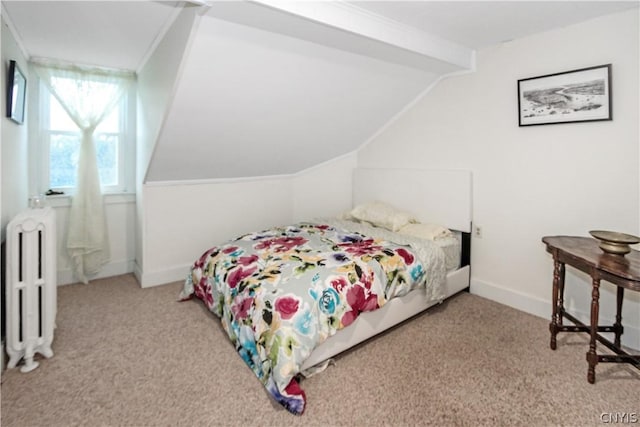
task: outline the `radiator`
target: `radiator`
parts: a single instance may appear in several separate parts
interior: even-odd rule
[[[51,348],[57,307],[56,302],[57,289],[56,276],[56,224],[55,211],[50,207],[29,209],[16,216],[7,226],[6,269],[6,291],[7,353],[9,357],[8,368],[15,368],[23,358],[24,362],[21,368],[21,372],[29,372],[38,367],[38,362],[34,361],[34,353],[39,353],[48,358],[54,356]]]

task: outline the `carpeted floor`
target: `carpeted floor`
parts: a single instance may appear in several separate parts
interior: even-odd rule
[[[297,418],[272,402],[259,382],[235,352],[215,318],[197,301],[175,302],[182,283],[141,290],[132,275],[93,281],[90,285],[70,285],[59,288],[57,327],[53,346],[54,358],[41,360],[41,366],[27,375],[16,369],[3,372],[1,391],[1,426],[152,426],[205,426],[386,425],[393,426],[412,425],[465,426],[494,425],[523,426],[572,426],[603,425],[614,414],[640,414],[640,371],[626,364],[598,364],[595,385],[586,383],[587,334],[560,334],[558,351],[549,350],[548,321],[466,293],[460,294],[442,305],[339,357],[327,371],[301,382],[308,399],[306,412]]]

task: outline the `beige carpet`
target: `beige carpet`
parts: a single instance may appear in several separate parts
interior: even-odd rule
[[[557,352],[549,349],[548,321],[465,293],[338,358],[336,364],[323,373],[301,382],[308,399],[306,414],[297,417],[274,405],[256,378],[237,355],[216,320],[197,301],[175,302],[181,283],[141,290],[132,276],[127,275],[80,285],[59,287],[57,326],[51,359],[42,359],[39,369],[25,375],[17,369],[3,372],[1,391],[1,426],[126,426],[301,425],[396,425],[476,426],[480,425],[537,426],[563,425],[570,426],[603,425],[603,413],[640,413],[640,371],[626,364],[599,364],[596,369],[597,381],[593,386],[586,382],[587,334],[561,334]]]

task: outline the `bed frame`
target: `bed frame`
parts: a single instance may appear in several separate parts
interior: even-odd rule
[[[460,170],[377,169],[354,169],[353,182],[353,205],[376,200],[384,201],[414,214],[422,222],[441,224],[451,229],[462,232],[462,252],[460,268],[447,274],[445,299],[469,287],[470,273],[470,238],[472,218],[472,176],[470,171]],[[410,318],[439,303],[426,301],[420,294],[422,290],[418,289],[402,297],[393,299],[378,310],[361,314],[352,325],[339,331],[315,349],[302,366],[303,371],[317,365],[354,346]]]

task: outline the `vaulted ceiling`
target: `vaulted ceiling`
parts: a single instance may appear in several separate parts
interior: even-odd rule
[[[72,62],[140,70],[183,8],[197,8],[198,13],[180,65],[178,78],[156,141],[146,175],[146,181],[186,180],[292,174],[358,149],[390,120],[445,74],[473,69],[476,49],[638,6],[638,2],[585,1],[520,2],[473,2],[361,1],[306,2],[266,0],[247,2],[192,2],[141,1],[107,2],[3,1],[3,12],[28,56],[52,57]]]

